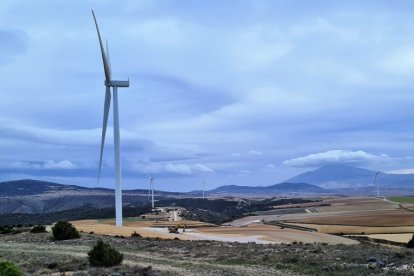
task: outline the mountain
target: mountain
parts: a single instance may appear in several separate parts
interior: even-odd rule
[[[354,188],[361,188],[370,186],[374,186],[373,180],[376,172],[370,170],[344,165],[327,165],[312,171],[301,174],[287,180],[287,182],[291,182],[296,183],[296,182],[313,184],[325,188],[335,189]],[[381,188],[410,188],[414,189],[414,174],[390,174],[381,172],[376,178]]]
[[[251,195],[270,195],[293,194],[328,194],[333,192],[315,185],[303,183],[290,183],[286,182],[269,186],[256,186],[258,187],[250,186],[226,185],[205,192],[209,195],[225,194],[232,195],[248,194]]]
[[[10,197],[15,196],[24,196],[40,194],[47,193],[70,191],[83,191],[88,190],[88,188],[72,185],[64,185],[50,182],[34,180],[28,179],[24,179],[26,180],[21,180],[4,182],[0,183],[1,187],[0,192],[0,196],[6,196]],[[109,189],[98,189],[104,191]]]
[[[90,207],[109,208],[114,206],[114,190],[102,188],[90,188],[73,185],[64,185],[50,182],[27,179],[21,180],[5,182],[0,183],[0,214],[13,213],[34,213],[57,212],[81,207],[87,205]],[[123,202],[126,204],[133,204],[137,206],[148,203],[147,195],[149,190],[139,189],[141,190],[123,190]],[[156,191],[157,199],[162,199],[168,196],[176,196],[180,194],[160,191]]]

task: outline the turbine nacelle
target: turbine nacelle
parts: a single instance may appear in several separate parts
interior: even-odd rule
[[[108,83],[105,79],[104,83],[106,87],[129,87],[129,80],[125,81],[121,81],[113,80],[109,82]]]

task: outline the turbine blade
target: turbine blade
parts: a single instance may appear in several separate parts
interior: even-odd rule
[[[105,53],[101,37],[99,29],[95,15],[93,9],[92,12],[96,28],[100,45],[101,52],[102,56],[103,63],[105,76],[105,79],[107,83],[110,83],[111,79],[111,73]]]
[[[104,108],[103,120],[102,131],[101,141],[100,154],[99,170],[98,177],[98,185],[100,179],[102,163],[103,153],[104,146],[106,133],[108,119],[110,106],[111,100],[111,94],[110,87],[106,87],[105,99]]]
[[[106,40],[106,51],[107,59],[110,71],[112,70],[111,65],[109,50],[108,44],[108,40]]]

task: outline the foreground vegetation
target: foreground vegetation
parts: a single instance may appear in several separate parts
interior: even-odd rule
[[[8,261],[4,261],[0,260],[0,275],[5,276],[22,276],[24,275],[22,271],[13,263]]]
[[[131,275],[264,275],[376,275],[380,274],[401,275],[414,275],[414,250],[405,248],[387,247],[364,242],[354,246],[318,244],[308,244],[294,243],[290,245],[265,245],[250,243],[226,243],[211,241],[191,241],[148,239],[136,237],[104,237],[83,233],[80,238],[74,240],[54,241],[51,233],[44,233],[34,234],[27,232],[13,235],[0,235],[0,258],[13,262],[26,273],[36,275],[69,272],[75,271],[92,275],[107,275],[113,272],[124,273]],[[96,245],[100,239],[105,243],[114,247],[122,254],[124,263],[113,267],[94,267],[89,262],[87,253]]]
[[[393,196],[389,198],[390,201],[397,202],[402,204],[407,203],[414,203],[414,196],[404,196],[406,197],[400,196]]]

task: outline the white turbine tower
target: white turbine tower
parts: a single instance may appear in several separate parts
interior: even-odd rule
[[[205,197],[205,182],[207,181],[203,180],[202,186],[202,190],[203,200]]]
[[[375,174],[374,179],[374,184],[376,185],[377,191],[377,195],[378,199],[380,197],[379,188],[379,184],[377,180],[377,178],[380,172],[378,170]]]
[[[116,221],[116,227],[122,227],[122,198],[121,175],[120,146],[120,133],[119,122],[118,99],[118,87],[129,87],[129,81],[122,81],[112,80],[111,73],[111,68],[110,68],[108,48],[107,49],[106,54],[104,49],[96,18],[92,9],[92,12],[98,36],[99,42],[103,63],[105,77],[105,81],[104,83],[106,87],[103,120],[100,154],[99,170],[98,177],[98,184],[100,178],[101,172],[103,152],[107,125],[111,100],[111,87],[113,91],[113,112],[114,136],[115,168],[115,199]]]
[[[152,207],[153,208],[155,207],[154,202],[154,188],[153,183],[155,179],[151,176],[147,174],[148,177],[150,181],[149,184],[148,199],[149,199],[151,193],[151,197]]]

